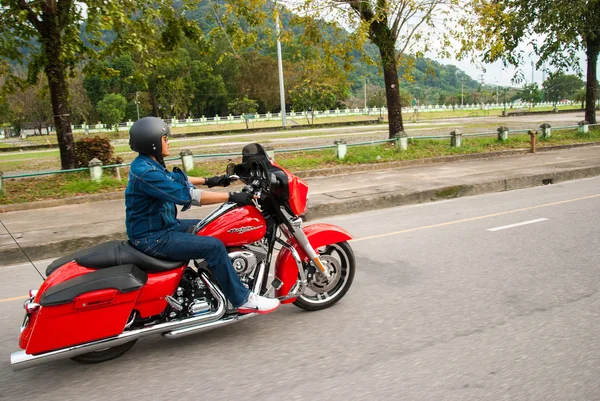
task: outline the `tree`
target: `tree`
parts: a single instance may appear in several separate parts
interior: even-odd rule
[[[258,101],[262,105],[262,109],[266,112],[271,112],[280,107],[279,80],[277,59],[267,56],[260,55],[259,53],[253,51],[242,55],[243,62],[240,63],[239,74],[235,80],[235,84],[237,93],[247,94]],[[289,84],[289,80],[284,80]]]
[[[535,54],[539,56],[537,63],[538,68],[546,64],[561,70],[572,68],[579,71],[577,51],[584,49],[587,57],[586,104],[585,120],[596,124],[595,103],[597,96],[597,65],[600,48],[600,31],[594,28],[600,25],[600,0],[590,0],[550,1],[545,0],[475,0],[474,5],[474,13],[478,15],[479,23],[472,26],[468,36],[475,39],[464,43],[463,50],[477,49],[483,51],[483,61],[492,62],[501,59],[507,64],[519,66],[524,64],[524,51],[519,47],[525,43],[532,43]]]
[[[44,79],[40,79],[36,85],[25,88],[7,96],[8,118],[15,132],[20,133],[24,125],[29,124],[33,124],[39,135],[43,134],[44,127],[49,134],[49,129],[52,119],[52,112],[49,100],[47,84]]]
[[[500,94],[502,98],[502,102],[504,107],[504,114],[502,115],[506,115],[506,109],[507,99],[507,95],[510,90],[510,88],[508,87],[503,87],[499,89],[499,94]]]
[[[550,76],[542,85],[547,99],[555,104],[562,99],[572,99],[579,90],[584,86],[584,82],[580,78],[575,75],[567,75],[560,73]]]
[[[342,26],[348,26],[355,31],[349,37],[356,47],[362,47],[367,38],[377,46],[385,84],[389,126],[389,138],[404,130],[399,89],[398,68],[401,64],[405,76],[409,77],[416,60],[427,50],[432,51],[436,50],[431,46],[434,38],[442,46],[438,47],[441,56],[448,56],[451,44],[448,36],[461,33],[455,29],[439,34],[439,25],[446,25],[457,15],[454,11],[458,10],[459,2],[455,0],[366,0],[362,1],[352,0],[299,0],[301,4],[298,9],[309,13],[313,17],[339,21]],[[312,33],[319,38],[320,34]],[[417,58],[410,56],[415,54]]]
[[[98,0],[77,1],[73,0],[44,0],[38,1],[14,0],[3,0],[0,4],[0,66],[8,76],[2,91],[10,91],[26,84],[36,82],[40,71],[44,72],[48,80],[55,126],[59,145],[62,169],[68,169],[76,167],[75,148],[71,129],[70,102],[67,80],[68,73],[83,60],[105,59],[107,54],[128,52],[134,47],[146,63],[151,64],[153,59],[144,56],[157,47],[172,49],[181,46],[184,36],[199,41],[203,38],[200,28],[186,18],[185,12],[196,4],[193,0],[156,2],[149,0],[132,1],[128,0],[102,1]],[[10,72],[7,66],[10,60],[28,66],[28,78],[26,82]],[[85,42],[80,34],[85,26]],[[156,34],[160,34],[160,41],[155,40]],[[113,34],[106,34],[111,29]]]
[[[582,103],[581,104],[581,109],[584,109],[585,105],[586,97],[586,89],[584,88],[576,92],[573,98],[574,101]]]
[[[104,97],[104,99],[97,104],[96,108],[104,123],[110,127],[113,126],[118,133],[118,124],[122,121],[125,116],[125,109],[127,105],[127,101],[121,94],[109,94]]]
[[[314,114],[316,110],[329,110],[335,105],[336,99],[333,89],[330,85],[304,80],[303,82],[293,87],[290,93],[291,102],[293,107],[298,110],[303,110],[309,124],[314,124]],[[311,114],[311,120],[308,119],[308,114],[309,110]]]
[[[368,85],[367,88],[368,97],[367,98],[367,107],[373,108],[371,107],[381,108],[385,106],[386,104],[385,89],[378,86],[372,85]]]
[[[84,76],[81,69],[77,68],[74,72],[73,76],[68,80],[69,94],[70,95],[71,107],[72,123],[77,124],[88,123],[91,121],[92,105],[90,100],[84,87]]]
[[[9,105],[7,101],[5,99],[4,101],[0,99],[0,129],[5,136],[8,137],[7,132],[7,128],[10,124],[8,122],[10,119],[10,114]]]
[[[228,104],[228,108],[230,112],[235,115],[243,115],[246,124],[246,128],[249,129],[247,116],[244,115],[249,114],[254,114],[258,109],[258,104],[256,101],[252,100],[246,96],[241,99],[236,99]]]
[[[177,54],[175,60],[164,59],[159,62],[148,79],[149,91],[153,99],[153,103],[156,115],[165,118],[183,118],[188,116],[193,97],[193,86],[191,72],[191,60],[188,53],[185,49],[181,49]]]
[[[122,95],[128,99],[134,100],[136,92],[141,91],[146,83],[146,76],[139,71],[138,67],[130,54],[115,57],[111,60],[104,60],[89,68],[83,80],[83,85],[88,96],[91,102],[94,106],[100,101],[109,93],[117,93]]]
[[[522,100],[530,104],[530,108],[535,106],[536,104],[540,102],[541,98],[541,93],[536,82],[531,84],[526,84],[520,92],[520,96]]]
[[[193,94],[192,105],[192,110],[199,115],[208,115],[223,114],[224,110],[227,105],[227,92],[224,80],[222,76],[216,73],[212,67],[203,61],[193,60],[191,66],[192,94]]]

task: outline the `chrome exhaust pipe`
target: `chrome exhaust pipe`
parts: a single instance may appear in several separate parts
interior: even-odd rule
[[[201,273],[200,277],[217,301],[217,310],[211,313],[193,317],[180,321],[168,322],[129,331],[123,333],[117,336],[68,347],[35,355],[26,354],[24,350],[13,352],[10,357],[11,366],[14,371],[18,371],[46,363],[112,347],[149,335],[161,332],[172,332],[177,330],[194,329],[211,322],[216,323],[225,314],[226,308],[226,299],[220,289],[213,285],[205,274]]]
[[[245,320],[258,315],[258,313],[248,313],[250,314],[234,315],[213,322],[184,328],[175,330],[165,333],[163,333],[163,337],[170,339],[174,339],[193,334],[210,330],[216,328],[218,328]]]

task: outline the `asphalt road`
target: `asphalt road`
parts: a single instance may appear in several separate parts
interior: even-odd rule
[[[0,266],[0,399],[15,400],[254,400],[570,400],[600,400],[600,351],[600,177],[548,186],[330,218],[326,222],[339,224],[356,235],[352,244],[359,264],[353,288],[337,306],[321,312],[308,313],[289,305],[272,314],[210,332],[171,341],[157,337],[141,340],[129,353],[114,361],[98,365],[81,365],[68,360],[14,373],[8,363],[9,352],[16,350],[22,312],[20,296],[40,282],[31,266]]]

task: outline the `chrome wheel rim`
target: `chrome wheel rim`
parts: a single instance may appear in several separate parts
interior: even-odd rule
[[[308,279],[308,285],[304,293],[299,298],[309,303],[318,304],[328,302],[335,298],[344,289],[349,278],[350,269],[352,268],[349,257],[344,248],[336,244],[332,244],[319,250],[320,258],[330,268],[331,280],[327,283],[324,276],[318,272]]]

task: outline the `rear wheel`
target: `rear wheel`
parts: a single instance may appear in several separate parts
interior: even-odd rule
[[[88,353],[76,356],[71,358],[73,360],[81,363],[88,364],[94,364],[108,361],[119,357],[128,351],[137,342],[137,338],[131,341],[126,343],[102,350]]]
[[[328,245],[319,250],[320,258],[329,268],[331,273],[331,278],[327,281],[323,275],[319,272],[314,271],[308,273],[310,277],[307,277],[308,285],[303,295],[299,296],[293,304],[305,310],[313,311],[325,309],[337,303],[346,293],[352,284],[355,272],[355,259],[351,246],[346,242],[341,242],[332,245]]]

